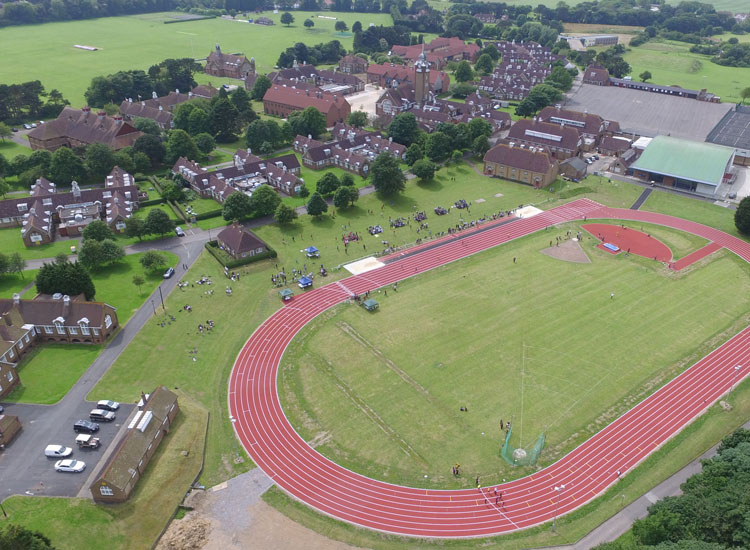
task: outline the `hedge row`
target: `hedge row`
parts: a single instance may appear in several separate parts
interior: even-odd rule
[[[154,199],[143,201],[139,203],[139,207],[143,207],[162,204],[166,201],[162,198],[158,198],[160,199]]]
[[[237,260],[233,258],[228,254],[219,248],[217,241],[213,240],[205,243],[206,249],[226,268],[231,269],[259,261],[264,259],[277,257],[277,252],[269,247],[267,251],[262,253],[247,257]]]
[[[216,16],[212,15],[205,15],[207,16],[202,16],[198,17],[182,19],[164,21],[164,24],[171,24],[187,22],[203,20],[216,18]]]

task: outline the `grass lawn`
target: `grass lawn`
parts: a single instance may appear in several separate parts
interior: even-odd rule
[[[128,502],[121,504],[99,505],[88,499],[75,499],[17,496],[6,499],[3,504],[9,521],[43,533],[51,539],[54,547],[63,550],[91,548],[92,536],[96,537],[97,544],[112,549],[129,549],[138,550],[150,547],[177,507],[199,470],[205,441],[207,414],[202,407],[178,391],[180,411],[168,434],[162,442]]]
[[[630,48],[623,58],[632,66],[631,75],[635,76],[647,69],[653,76],[650,82],[666,85],[677,85],[686,88],[699,90],[704,88],[721,97],[723,102],[740,101],[739,93],[750,80],[750,68],[724,67],[711,62],[710,56],[696,54],[689,52],[690,44],[680,42],[660,40],[656,39],[638,47]]]
[[[349,50],[352,46],[352,35],[342,36],[334,30],[335,20],[317,18],[316,13],[294,11],[295,23],[289,27],[279,24],[281,13],[262,13],[277,23],[273,26],[251,25],[219,18],[166,25],[162,23],[174,15],[169,13],[148,14],[5,28],[0,36],[0,50],[4,55],[4,61],[0,68],[0,82],[17,83],[38,79],[40,74],[47,91],[56,87],[75,108],[84,104],[83,94],[93,77],[130,69],[145,69],[165,59],[187,57],[202,58],[214,51],[217,41],[226,53],[242,52],[248,57],[255,57],[257,71],[264,73],[272,70],[281,52],[300,40],[310,45],[337,39]],[[327,17],[338,17],[350,26],[359,20],[365,28],[372,24],[392,25],[390,14],[324,12]],[[31,45],[26,44],[29,33],[42,33],[46,38]],[[85,51],[72,47],[83,42],[101,49],[97,51]],[[306,30],[301,23],[307,18],[312,18],[316,25],[312,31]],[[220,85],[219,79],[205,75],[200,81]]]
[[[21,154],[25,155],[29,155],[33,152],[30,147],[23,146],[9,139],[4,140],[0,140],[0,152],[7,160],[11,160],[17,155]],[[0,39],[0,43],[2,43],[2,39]],[[2,72],[1,68],[0,72]]]
[[[138,218],[144,219],[145,220],[151,210],[156,209],[161,209],[167,213],[174,222],[178,223],[182,221],[177,218],[175,213],[172,209],[168,204],[158,204],[154,205],[142,207],[135,211],[133,215]]]
[[[21,237],[21,227],[0,228],[0,250],[4,253],[9,255],[18,251],[25,260],[51,258],[60,253],[71,253],[70,247],[79,245],[78,239],[56,240],[50,243],[31,247],[25,246]]]
[[[499,420],[514,418],[514,445],[530,447],[542,431],[548,435],[541,465],[555,462],[676,374],[715,346],[719,334],[723,340],[739,330],[750,300],[737,297],[750,288],[747,265],[728,254],[683,276],[673,276],[658,263],[612,256],[595,248],[597,241],[588,235],[583,244],[592,264],[565,263],[538,253],[567,228],[577,232],[580,224],[571,224],[461,261],[401,283],[398,293],[375,294],[381,308],[373,315],[354,305],[343,305],[313,321],[290,345],[282,363],[280,393],[285,412],[297,431],[308,441],[327,433],[329,437],[316,449],[346,467],[384,481],[433,488],[470,487],[478,474],[487,485],[530,473],[533,469],[514,469],[497,457],[502,440]],[[456,480],[450,473],[450,465],[459,461],[466,472]],[[458,412],[461,405],[468,406],[470,414]]]
[[[11,298],[14,293],[20,293],[24,287],[33,282],[38,271],[39,270],[25,270],[21,273],[7,273],[0,275],[0,298]],[[33,287],[31,288],[29,298],[34,292]]]
[[[195,224],[193,224],[205,230],[217,228],[222,228],[230,223],[221,216],[214,217],[201,220],[199,220]],[[218,231],[214,236],[218,234]]]
[[[189,202],[179,204],[186,211],[187,206],[191,206],[193,211],[196,215],[211,211],[220,210],[222,209],[222,205],[216,201],[212,199],[202,198],[199,197]]]
[[[153,200],[160,199],[161,196],[154,186],[148,181],[144,181],[142,182],[138,182],[137,185],[139,191],[147,193],[148,197],[147,201],[148,200]]]

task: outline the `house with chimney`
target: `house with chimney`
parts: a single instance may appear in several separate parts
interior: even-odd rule
[[[584,84],[588,84],[600,86],[610,86],[610,76],[607,69],[600,65],[596,64],[590,64],[585,71],[582,80]]]
[[[348,55],[343,57],[339,61],[339,72],[347,74],[361,74],[366,73],[369,63],[366,59],[355,55]]]
[[[269,246],[250,230],[245,228],[235,221],[230,225],[224,228],[217,237],[217,242],[218,246],[236,260],[268,252]]]
[[[143,475],[150,461],[170,429],[179,411],[178,396],[163,386],[159,386],[149,394],[142,394],[135,415],[128,425],[125,434],[118,443],[90,488],[91,495],[96,502],[117,503],[126,501]]]
[[[338,122],[344,122],[346,118],[351,112],[351,106],[342,95],[335,94],[319,91],[301,90],[291,87],[272,85],[266,92],[263,98],[264,112],[269,115],[287,118],[291,112],[302,110],[308,107],[314,107],[324,114],[327,127],[332,127]]]
[[[507,139],[519,145],[542,147],[549,153],[550,157],[559,161],[579,155],[584,141],[577,128],[540,121],[536,117],[532,119],[521,119],[511,126]]]
[[[541,147],[523,147],[512,142],[501,142],[486,153],[484,157],[484,175],[495,177],[526,184],[537,188],[546,187],[556,180],[558,172],[558,162],[552,158]]]
[[[133,145],[138,138],[143,135],[120,115],[109,117],[103,110],[95,114],[91,112],[91,108],[86,106],[79,110],[68,107],[64,108],[57,119],[40,124],[28,133],[29,142],[32,149],[54,151],[62,146],[71,148],[89,145],[95,143],[101,143],[116,151]]]
[[[385,88],[399,88],[403,84],[410,83],[411,88],[416,88],[418,79],[417,72],[418,69],[415,61],[415,65],[410,67],[394,64],[369,64],[367,71],[367,82]],[[448,92],[450,84],[450,78],[448,74],[442,71],[437,70],[427,72],[423,67],[419,70],[428,76],[428,89],[436,94],[440,94]],[[427,64],[426,57],[422,63]]]
[[[244,55],[228,54],[222,52],[219,44],[217,44],[214,51],[210,53],[206,60],[204,71],[207,74],[219,77],[223,77],[239,79],[244,79],[249,73],[255,73],[255,61],[252,57],[249,61]]]
[[[548,106],[542,109],[536,117],[539,121],[566,126],[573,127],[578,130],[583,139],[583,143],[582,147],[584,151],[596,150],[602,140],[606,136],[610,136],[618,132],[620,128],[618,122],[605,120],[600,116],[586,111],[582,112],[564,109],[559,105],[554,106]]]
[[[0,200],[0,227],[21,227],[21,236],[24,244],[28,247],[49,243],[55,238],[56,232],[64,236],[80,236],[84,228],[92,221],[98,219],[104,220],[115,232],[122,232],[124,228],[124,220],[132,216],[143,196],[139,192],[133,176],[116,166],[106,178],[104,188],[81,190],[77,182],[72,182],[70,192],[59,192],[55,184],[41,177],[32,187],[30,196]]]
[[[119,110],[127,122],[138,118],[147,118],[155,121],[163,131],[173,127],[172,121],[175,108],[179,105],[192,99],[210,99],[218,94],[219,90],[210,86],[202,85],[197,86],[187,93],[181,93],[180,90],[170,91],[168,95],[159,97],[153,91],[151,99],[139,99],[135,102],[132,97],[125,100],[120,104]]]

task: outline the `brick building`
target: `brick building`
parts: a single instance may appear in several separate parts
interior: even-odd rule
[[[248,59],[243,55],[226,54],[221,51],[219,44],[217,44],[215,50],[207,57],[204,72],[213,76],[240,79],[244,79],[248,74],[255,73],[255,63],[254,58]]]
[[[235,221],[220,232],[217,237],[217,242],[219,246],[231,256],[236,259],[241,259],[246,257],[264,253],[268,251],[268,245],[259,238],[253,233],[239,224]]]
[[[265,114],[287,118],[291,112],[301,110],[311,106],[319,110],[326,118],[326,126],[331,127],[338,122],[344,122],[346,118],[351,112],[351,106],[342,95],[298,90],[293,88],[274,85],[268,89],[263,99],[264,109]]]
[[[545,152],[539,148],[524,148],[511,143],[500,143],[488,151],[484,157],[484,174],[489,176],[496,177],[527,184],[538,188],[550,185],[558,175],[558,163]]]
[[[348,74],[359,74],[366,73],[369,63],[366,59],[353,55],[347,55],[339,60],[339,71]]]
[[[569,126],[565,126],[552,123],[540,122],[536,117],[532,120],[528,119],[521,119],[512,125],[507,137],[508,141],[529,146],[536,146],[545,148],[552,158],[560,160],[580,155],[583,140],[577,128]]]
[[[90,107],[84,107],[80,110],[69,107],[65,107],[56,119],[39,125],[28,133],[29,144],[33,150],[42,149],[52,151],[64,146],[69,147],[85,146],[95,143],[105,144],[114,150],[118,150],[132,146],[143,133],[139,131],[130,124],[124,121],[122,116],[108,117],[104,111],[93,114]]]

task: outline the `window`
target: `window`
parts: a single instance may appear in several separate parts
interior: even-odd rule
[[[105,328],[107,328],[111,327],[112,323],[112,319],[110,315],[107,315],[105,318]]]
[[[58,334],[63,335],[65,334],[65,330],[64,326],[61,323],[57,322],[59,323],[55,323],[55,326]]]
[[[9,382],[13,382],[14,378],[14,376],[12,371],[9,371],[6,375],[7,378]]]
[[[24,212],[28,210],[28,206],[27,203],[18,203],[17,206],[19,212]]]
[[[101,487],[100,485],[100,494],[103,496],[113,496],[113,491],[110,487],[102,485]]]
[[[51,326],[44,326],[44,330],[46,334],[53,334],[53,327]]]
[[[10,359],[14,359],[15,355],[13,348],[8,351],[8,356]]]
[[[68,329],[70,334],[73,335],[77,335],[78,333],[77,329],[75,327],[71,326]]]
[[[99,329],[97,328],[92,328],[93,334],[96,336],[100,335],[99,334]]]
[[[24,345],[22,340],[19,340],[17,344],[19,349],[19,350],[23,349]]]
[[[28,336],[28,332],[24,337],[24,341],[27,343],[29,343],[30,339],[29,334]]]
[[[89,327],[87,325],[83,324],[81,324],[80,327],[81,329],[81,333],[84,335],[89,335],[90,333]]]

